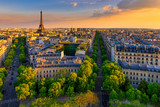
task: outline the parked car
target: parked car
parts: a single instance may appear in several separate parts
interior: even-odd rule
[[[4,88],[2,91],[2,94],[5,94],[6,92],[6,90]]]
[[[12,82],[9,82],[9,85],[12,85]]]
[[[15,78],[11,77],[11,81],[12,80]]]

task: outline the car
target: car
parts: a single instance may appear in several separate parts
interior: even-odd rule
[[[6,90],[4,88],[2,91],[2,94],[5,94],[6,92]]]
[[[11,75],[14,75],[14,72],[11,72]]]
[[[11,81],[12,80],[15,78],[11,77]]]
[[[9,82],[9,85],[12,85],[12,82]]]

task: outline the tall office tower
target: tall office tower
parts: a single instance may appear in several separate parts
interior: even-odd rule
[[[39,29],[36,31],[39,33],[45,33],[46,32],[44,28],[43,22],[42,11],[41,9],[40,16],[40,22]]]

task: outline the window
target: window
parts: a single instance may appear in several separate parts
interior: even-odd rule
[[[154,76],[155,75],[152,75],[152,79]]]
[[[155,77],[158,78],[158,76]]]
[[[147,76],[150,77],[150,74]]]
[[[44,72],[45,74],[45,71]]]
[[[132,74],[135,75],[135,73]]]
[[[129,78],[132,79],[132,77]]]
[[[122,73],[125,74],[125,72]]]
[[[142,72],[141,75],[142,77]]]
[[[138,85],[138,82],[136,82],[136,85]]]
[[[135,77],[133,77],[133,80],[135,80]]]
[[[135,85],[135,81],[133,81],[133,85]]]
[[[138,80],[138,77],[135,79]]]
[[[132,72],[129,74],[132,75]]]
[[[125,73],[128,74],[128,72]]]
[[[158,80],[155,81],[158,83]]]
[[[138,72],[137,75],[138,77]]]
[[[144,78],[146,75],[147,74],[144,74]]]

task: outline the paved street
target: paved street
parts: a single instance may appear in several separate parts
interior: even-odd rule
[[[99,41],[98,39],[98,53],[97,64],[100,70],[100,71],[97,76],[98,76],[98,80],[97,81],[95,90],[98,96],[99,100],[100,101],[98,106],[101,107],[103,107],[102,100],[103,102],[102,96],[101,89],[103,81],[103,78],[101,72],[102,71],[101,68],[102,63],[101,58],[101,51]]]
[[[14,85],[14,81],[16,81],[16,76],[18,75],[17,70],[20,64],[19,63],[18,57],[20,53],[19,48],[20,50],[20,46],[18,46],[16,51],[15,53],[15,57],[13,61],[12,67],[8,73],[8,75],[5,79],[4,86],[5,91],[6,89],[6,93],[3,94],[3,98],[1,102],[0,100],[0,107],[19,107],[19,102],[16,96],[16,94],[15,89],[13,83]],[[13,80],[11,80],[11,78],[12,76]],[[12,74],[13,71],[13,76]],[[11,83],[13,84],[10,84]]]

